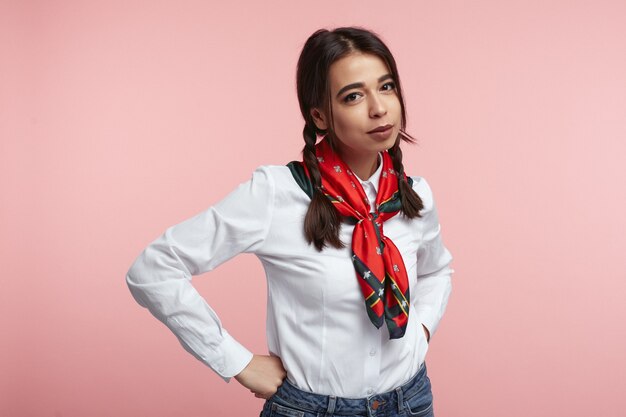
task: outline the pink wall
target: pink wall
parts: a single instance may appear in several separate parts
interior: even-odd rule
[[[447,313],[430,347],[428,360],[438,416],[616,416],[626,408],[626,303],[626,263],[622,252],[626,247],[626,3],[622,1],[415,1],[382,3],[370,1],[260,2],[158,2],[3,1],[0,6],[0,254],[1,258],[0,317],[0,416],[257,416],[262,403],[234,380],[227,384],[182,349],[172,334],[131,298],[123,276],[143,247],[169,227],[216,202],[262,164],[281,164],[300,157],[302,127],[294,87],[295,64],[303,41],[318,27],[358,24],[380,31],[397,58],[408,104],[409,130],[422,144],[404,150],[408,173],[425,176],[436,192],[445,242],[455,257],[454,289]],[[264,354],[265,281],[261,266],[253,256],[241,256],[195,281],[231,333],[251,350]],[[234,281],[248,285],[249,317],[239,317],[222,294]]]

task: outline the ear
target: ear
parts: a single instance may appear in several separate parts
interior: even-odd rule
[[[311,115],[316,126],[319,130],[327,130],[327,123],[326,118],[323,112],[316,108],[312,108],[310,112]]]

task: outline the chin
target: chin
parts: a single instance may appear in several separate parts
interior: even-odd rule
[[[397,141],[401,140],[398,131],[398,134],[392,136],[384,142],[383,142],[385,149],[386,150],[387,150],[393,147]]]

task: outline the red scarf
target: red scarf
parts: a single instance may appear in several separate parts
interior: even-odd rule
[[[358,178],[333,150],[325,137],[315,146],[322,180],[322,190],[334,205],[339,213],[355,223],[352,239],[352,258],[357,278],[365,300],[367,314],[374,325],[379,329],[386,322],[391,339],[403,337],[408,321],[410,300],[408,279],[405,266],[400,253],[392,240],[385,236],[383,228],[384,222],[398,213],[401,208],[399,193],[397,172],[393,169],[393,162],[387,150],[382,153],[382,170],[375,205],[375,212],[370,214],[370,205]],[[306,164],[302,163],[306,175],[309,176]]]

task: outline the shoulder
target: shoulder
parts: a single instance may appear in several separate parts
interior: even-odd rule
[[[259,179],[268,181],[273,183],[277,186],[283,185],[286,183],[294,183],[293,177],[290,170],[288,166],[284,165],[260,165],[254,169],[252,174],[252,178],[258,177]]]
[[[281,188],[285,182],[285,178],[289,172],[287,167],[272,165],[260,165],[253,169],[252,173],[248,175],[246,179],[239,183],[237,187],[232,191],[232,195],[242,198],[249,196],[256,198],[266,196],[271,197],[275,194],[277,190]]]
[[[287,166],[267,165],[259,165],[241,182],[228,193],[226,197],[214,204],[214,207],[226,211],[231,210],[233,206],[248,206],[248,208],[256,207],[258,209],[262,207],[267,208],[273,206],[278,199],[284,200],[285,188],[289,188],[288,175],[291,175]],[[295,185],[295,181],[291,180]]]
[[[277,197],[280,197],[300,200],[301,198],[310,199],[297,180],[292,167],[285,165],[259,165],[254,171],[252,175],[252,181],[256,182],[262,186],[270,186],[275,193]]]

